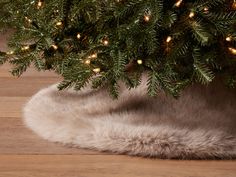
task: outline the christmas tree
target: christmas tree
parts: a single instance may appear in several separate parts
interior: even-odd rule
[[[59,89],[73,87],[78,91],[91,81],[93,88],[106,87],[114,98],[118,97],[119,86],[118,81],[122,81],[130,88],[136,88],[140,83],[142,73],[148,73],[148,95],[153,96],[157,95],[159,90],[163,90],[167,93],[177,97],[182,89],[195,82],[206,84],[212,82],[215,76],[222,76],[227,84],[233,88],[236,84],[236,0],[102,0],[0,0],[0,29],[13,29],[13,34],[9,41],[9,51],[0,53],[0,63],[10,62],[13,66],[12,74],[19,77],[32,64],[39,70],[52,70],[63,76],[64,81],[59,85]]]

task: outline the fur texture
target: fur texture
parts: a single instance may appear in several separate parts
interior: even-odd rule
[[[96,90],[92,90],[88,87],[78,93],[72,90],[62,91],[60,93],[54,85],[39,92],[29,101],[24,109],[24,118],[25,124],[40,136],[47,140],[75,146],[83,148],[95,149],[101,151],[108,151],[120,154],[124,154],[151,157],[174,159],[229,159],[236,158],[236,96],[235,91],[228,90],[216,82],[207,88],[195,85],[184,91],[180,99],[176,100],[161,93],[158,98],[147,98],[145,81],[143,84],[136,89],[129,91],[121,84],[121,94],[119,100],[112,100],[104,89]]]

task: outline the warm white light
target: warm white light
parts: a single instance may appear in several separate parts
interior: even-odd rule
[[[109,43],[109,41],[108,40],[104,40],[103,43],[106,47]]]
[[[138,62],[137,63],[140,65],[144,64],[142,63],[144,62],[140,59],[136,61]]]
[[[43,2],[42,1],[39,1],[37,5],[39,9],[41,6],[42,8]]]
[[[234,0],[233,5],[232,3],[232,7],[235,11],[236,9],[236,0]]]
[[[179,7],[181,4],[183,0],[180,0],[176,2],[175,5],[177,7]]]
[[[88,66],[91,62],[88,58],[86,61],[85,59],[85,64],[88,64]]]
[[[79,39],[81,38],[81,34],[79,32],[77,35],[78,40]]]
[[[32,20],[27,17],[24,18],[30,23],[32,23]]]
[[[10,55],[14,54],[14,51],[11,51],[7,52],[8,55]]]
[[[57,21],[56,26],[61,26],[62,24],[61,20],[60,22],[58,22]]]
[[[232,42],[232,38],[230,37],[226,37],[226,41],[230,42],[231,40]]]
[[[169,43],[172,39],[171,35],[170,37],[169,35],[166,40],[167,43]]]
[[[22,46],[22,50],[27,50],[31,47],[28,46],[24,46],[23,48]]]
[[[97,53],[95,53],[91,55],[90,58],[97,58]]]
[[[206,6],[204,9],[205,12],[208,12],[209,10],[208,6],[207,8]]]
[[[102,70],[100,68],[96,68],[92,70],[96,73],[98,73]]]
[[[234,48],[228,47],[230,48],[228,48],[230,52],[234,55],[236,55],[236,49]]]
[[[149,15],[145,15],[144,18],[144,19],[146,22],[150,21],[150,16]]]
[[[195,14],[194,12],[190,12],[189,17],[192,18],[196,15]]]
[[[54,44],[51,46],[55,49],[53,50],[57,50],[58,48],[58,46]]]

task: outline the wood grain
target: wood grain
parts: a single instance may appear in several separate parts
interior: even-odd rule
[[[32,156],[34,155],[26,156],[25,155],[19,156],[7,156],[1,155],[0,159],[6,163],[0,164],[0,177],[32,177],[30,176],[39,177],[47,176],[62,177],[137,177],[177,177],[235,177],[236,171],[235,166],[235,162],[230,161],[224,162],[224,167],[222,167],[222,162],[218,161],[166,161],[154,159],[145,159],[114,155],[75,155],[71,156],[67,155],[48,155]]]
[[[45,78],[41,77],[25,78],[26,77],[20,78],[10,78],[0,77],[0,97],[29,97],[31,96],[41,89],[54,83],[56,83],[60,81],[60,78],[50,77]]]
[[[0,121],[1,119],[1,118],[10,117],[16,117],[20,118],[22,114],[21,112],[22,108],[29,98],[27,97],[0,97]]]
[[[24,74],[20,77],[45,77],[43,78],[47,77],[51,77],[49,78],[54,77],[59,78],[58,75],[53,72],[45,71],[37,72],[35,68],[33,67],[29,67],[31,68],[28,68],[27,72],[23,73]],[[5,77],[9,78],[13,78],[12,74],[10,72],[12,68],[12,66],[10,64],[6,63],[5,65],[1,66],[0,67],[0,74],[1,78]]]
[[[25,126],[23,122],[19,117],[17,118],[12,118],[6,117],[8,118],[0,118],[1,123],[0,124],[0,154],[10,154],[44,154],[101,154],[95,151],[90,151],[82,149],[65,147],[60,144],[51,143],[40,138],[32,132],[27,128]],[[0,158],[0,162],[1,164],[1,160]]]
[[[0,155],[0,177],[236,177],[236,161],[177,161],[169,160],[147,159],[117,155],[112,155],[108,153],[100,153],[93,151],[74,148],[65,147],[59,144],[51,143],[40,138],[24,126],[21,116],[21,112],[22,108],[29,98],[40,89],[62,80],[58,76],[53,73],[47,72],[38,73],[34,69],[30,68],[21,78],[13,78],[9,73],[10,66],[8,64],[0,67]],[[6,37],[0,37],[0,48],[7,48],[3,41]]]

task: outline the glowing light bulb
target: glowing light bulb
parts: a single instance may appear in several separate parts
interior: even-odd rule
[[[236,49],[231,47],[228,48],[230,52],[234,55],[236,55]]]
[[[235,11],[236,9],[236,0],[234,0],[233,5],[232,3],[232,7]]]
[[[145,15],[144,18],[145,21],[148,22],[150,21],[150,15]]]
[[[84,63],[88,65],[92,62],[88,59],[87,60],[86,59]]]
[[[180,0],[176,2],[175,5],[177,7],[179,7],[182,3],[183,0]]]
[[[92,58],[97,58],[97,53],[95,53],[90,56]]]
[[[100,73],[101,69],[100,68],[96,68],[92,70],[96,73]]]
[[[136,61],[138,62],[137,63],[140,65],[144,64],[142,63],[144,62],[140,59]]]
[[[14,54],[14,51],[11,51],[7,52],[8,55],[10,55]]]
[[[22,49],[23,51],[28,50],[29,50],[30,47],[29,46],[26,46],[22,47]]]
[[[32,23],[32,20],[27,17],[25,17],[25,20],[29,22],[30,23]]]
[[[79,39],[81,38],[81,34],[79,32],[77,35],[78,40]]]
[[[107,40],[103,40],[103,43],[106,47],[109,43],[109,41]]]
[[[227,36],[225,40],[229,42],[233,40],[232,39],[229,35],[228,38]]]
[[[42,1],[38,1],[37,7],[40,8],[42,7],[43,3]]]
[[[63,23],[60,21],[56,23],[56,26],[62,26]]]
[[[192,18],[196,15],[195,14],[194,12],[190,12],[189,17]]]
[[[209,10],[208,6],[207,8],[206,6],[203,10],[205,11],[203,12],[208,12]]]
[[[54,44],[52,46],[54,50],[57,50],[58,48],[58,46]]]
[[[166,40],[167,43],[171,42],[172,38],[171,36],[168,36]]]

